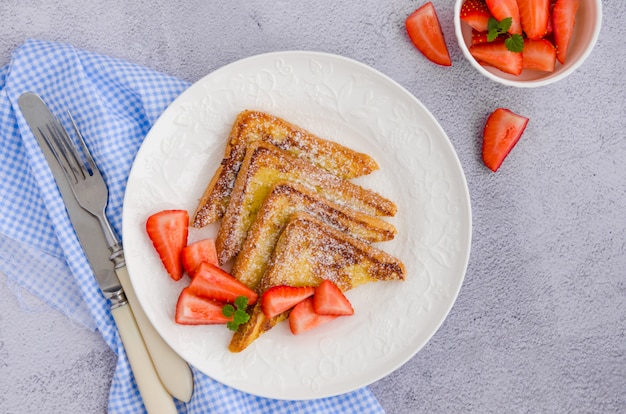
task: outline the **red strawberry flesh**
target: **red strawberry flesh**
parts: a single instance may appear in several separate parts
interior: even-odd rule
[[[240,296],[247,296],[249,305],[254,304],[258,298],[258,294],[241,282],[220,268],[207,262],[204,262],[199,265],[189,286],[190,292],[197,296],[222,302],[228,303],[232,303]]]
[[[479,32],[484,32],[488,31],[488,22],[490,17],[492,16],[484,0],[467,0],[461,5],[460,20],[466,23],[475,30]]]
[[[550,0],[517,0],[521,21],[522,29],[528,38],[533,39],[537,39],[541,38],[547,34],[548,22],[550,14]]]
[[[485,125],[483,133],[483,147],[482,151],[483,161],[488,168],[496,172],[512,149],[516,145],[525,129],[529,119],[504,108],[498,108],[489,116]]]
[[[188,287],[182,290],[179,296],[176,307],[175,319],[176,323],[187,325],[212,324],[224,324],[232,320],[234,317],[227,317],[222,313],[223,303],[199,297],[193,294]]]
[[[198,266],[203,262],[207,262],[218,266],[216,246],[214,239],[208,238],[206,239],[200,240],[184,247],[182,251],[182,263],[185,270],[192,278]]]
[[[409,15],[405,22],[407,33],[412,42],[422,54],[434,63],[445,66],[451,66],[451,61],[439,20],[432,2],[428,2]]]
[[[576,18],[576,14],[579,6],[579,0],[557,0],[554,6],[552,14],[552,27],[556,50],[557,59],[561,64],[565,64],[568,47],[572,36]]]
[[[314,308],[316,313],[324,315],[354,315],[354,310],[350,302],[339,288],[332,282],[328,280],[323,280],[315,290],[315,295],[313,296]]]
[[[292,308],[303,300],[311,296],[315,293],[315,287],[298,287],[281,285],[268,288],[263,294],[261,298],[261,303],[262,309],[266,317],[270,319]]]
[[[321,325],[331,321],[339,317],[334,315],[321,315],[316,313],[314,308],[313,299],[314,298],[310,297],[297,304],[289,314],[289,324],[291,332],[295,335],[303,333]]]
[[[522,27],[520,17],[520,13],[517,0],[486,0],[486,4],[490,12],[496,20],[500,21],[510,17],[512,21],[508,31],[508,33],[515,34],[522,34]]]
[[[164,266],[171,278],[177,281],[181,279],[183,275],[183,268],[181,254],[183,249],[187,243],[189,217],[187,211],[183,210],[165,210],[154,214],[149,217],[146,222],[146,231],[154,246]]]
[[[526,39],[524,42],[524,48],[522,53],[523,59],[523,68],[543,71],[552,72],[555,70],[556,58],[556,50],[552,43],[545,39],[539,39],[535,40],[531,39]]]
[[[508,49],[503,41],[493,41],[495,42],[481,43],[470,46],[469,50],[472,56],[481,64],[495,67],[503,72],[515,75],[519,75],[522,71],[522,54],[518,52],[513,52]]]

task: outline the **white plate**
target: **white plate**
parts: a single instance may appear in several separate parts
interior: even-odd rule
[[[471,233],[471,211],[467,185],[458,158],[444,131],[425,107],[400,85],[366,65],[339,56],[308,52],[278,52],[252,57],[227,65],[197,82],[177,98],[155,123],[137,155],[127,185],[123,216],[123,238],[129,274],[143,308],[161,335],[184,359],[212,378],[234,388],[263,397],[294,400],[319,398],[341,394],[367,385],[394,371],[421,349],[444,321],[461,288],[469,256]],[[355,181],[396,201],[399,214],[391,220],[399,229],[395,241],[381,243],[379,247],[404,261],[407,271],[407,281],[366,284],[347,293],[355,309],[355,316],[339,319],[300,336],[292,336],[286,323],[276,327],[239,354],[230,353],[227,348],[231,335],[224,326],[181,326],[174,323],[175,304],[180,290],[189,283],[187,277],[175,283],[166,274],[145,232],[145,219],[161,209],[180,208],[192,211],[222,157],[226,140],[236,114],[247,108],[270,112],[321,136],[374,156],[381,170]],[[211,226],[200,231],[191,231],[190,240],[216,235],[216,228]]]

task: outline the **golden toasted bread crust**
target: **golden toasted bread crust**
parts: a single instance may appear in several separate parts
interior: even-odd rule
[[[202,227],[219,219],[225,212],[234,183],[247,148],[252,143],[258,141],[264,141],[290,152],[342,178],[349,179],[368,174],[377,169],[378,165],[370,156],[352,150],[334,142],[322,139],[301,128],[273,115],[256,111],[244,111],[239,114],[234,123],[227,143],[223,159],[221,164],[210,181],[201,198],[192,219],[192,226],[197,227]]]
[[[305,211],[319,218],[326,223],[342,231],[369,242],[379,242],[391,240],[397,234],[394,226],[378,218],[364,214],[352,209],[345,208],[324,198],[317,193],[298,183],[287,181],[280,181],[273,185],[249,230],[243,246],[236,259],[231,272],[233,276],[254,289],[262,277],[278,239],[288,220],[296,212]]]
[[[316,286],[323,280],[332,280],[343,292],[362,284],[376,281],[405,280],[405,269],[403,263],[398,259],[366,242],[326,224],[307,212],[296,212],[292,216],[280,236],[266,270],[257,287],[258,291],[263,292],[273,286],[281,285],[298,286]]]
[[[324,279],[331,280],[343,291],[371,282],[405,279],[405,268],[401,261],[367,243],[324,223],[306,212],[296,212],[291,217],[279,238],[269,265],[257,287],[258,292],[262,292],[273,286],[283,285],[296,286],[317,286]],[[228,347],[231,352],[241,352],[260,336],[288,317],[289,311],[268,320],[264,315],[259,301],[252,309],[250,320],[235,332]]]
[[[340,178],[317,167],[310,163],[272,145],[258,141],[249,146],[234,186],[227,209],[222,221],[216,240],[219,264],[224,264],[236,256],[240,249],[261,205],[272,185],[281,180],[291,180],[307,186],[334,202],[372,215],[383,216],[393,216],[397,210],[396,204],[377,193]]]

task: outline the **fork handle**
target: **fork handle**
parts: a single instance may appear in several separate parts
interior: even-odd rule
[[[187,402],[191,399],[194,387],[192,374],[188,364],[168,345],[158,333],[147,317],[141,306],[131,283],[126,266],[123,266],[115,269],[124,290],[126,297],[132,309],[134,316],[152,360],[154,366],[163,385],[169,393],[180,401]]]
[[[127,304],[112,309],[112,314],[115,321],[133,373],[145,407],[148,414],[176,414],[177,410],[172,397],[165,389],[161,383],[146,348],[145,344],[139,331],[130,306]]]

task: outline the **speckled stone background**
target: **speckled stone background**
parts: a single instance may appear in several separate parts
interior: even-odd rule
[[[426,346],[404,366],[370,387],[388,413],[531,412],[626,413],[626,80],[623,75],[626,62],[626,2],[603,1],[603,26],[598,43],[586,63],[566,80],[545,88],[525,90],[501,86],[482,77],[465,61],[453,35],[453,1],[435,1],[454,65],[446,69],[426,61],[407,39],[402,22],[422,1],[397,0],[331,1],[300,2],[281,0],[210,2],[195,0],[183,2],[137,0],[81,1],[0,1],[0,66],[9,63],[11,51],[29,37],[67,42],[90,51],[125,59],[192,82],[227,63],[264,52],[299,49],[336,53],[361,61],[390,76],[419,98],[440,122],[455,147],[467,177],[473,209],[473,246],[466,278],[457,301],[445,323]],[[0,413],[104,413],[115,357],[96,333],[76,325],[0,275]],[[480,159],[482,127],[488,114],[500,105],[531,118],[525,133],[498,173],[487,171]]]

